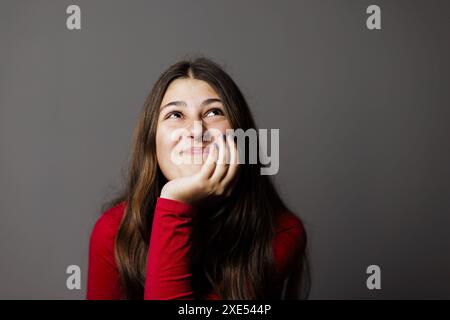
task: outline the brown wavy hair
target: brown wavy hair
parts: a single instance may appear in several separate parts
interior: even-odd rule
[[[227,199],[207,208],[202,208],[194,221],[192,240],[192,260],[193,287],[196,298],[204,298],[212,289],[223,299],[258,299],[273,298],[273,291],[275,268],[272,247],[274,232],[275,213],[287,209],[268,176],[260,174],[261,162],[256,164],[241,164],[233,193]],[[159,78],[154,85],[146,100],[134,133],[130,163],[125,191],[102,208],[104,209],[125,201],[125,211],[115,241],[115,256],[125,299],[143,299],[147,257],[155,204],[163,186],[167,181],[159,167],[156,156],[156,134],[159,108],[166,90],[171,82],[178,78],[192,78],[205,81],[215,90],[224,103],[225,113],[233,129],[240,128],[244,130],[256,127],[245,98],[233,80],[219,65],[204,57],[181,61],[169,67]]]

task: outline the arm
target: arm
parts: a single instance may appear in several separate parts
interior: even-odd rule
[[[198,173],[173,179],[167,182],[161,190],[161,194],[156,203],[149,247],[144,295],[144,299],[194,299],[191,282],[192,278],[190,250],[191,248],[192,218],[195,213],[195,207],[205,201],[229,196],[232,190],[229,185],[234,179],[238,170],[238,154],[236,145],[233,140],[232,136],[222,136],[217,145],[210,146],[209,154]],[[228,154],[230,162],[226,161]]]
[[[195,208],[191,205],[184,202],[163,198],[158,198],[155,208],[147,263],[144,299],[149,300],[194,299],[191,284],[192,277],[190,256],[192,225],[192,219],[195,213]]]

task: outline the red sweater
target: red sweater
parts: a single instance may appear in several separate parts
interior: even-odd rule
[[[158,198],[155,208],[148,255],[144,295],[144,299],[193,299],[193,291],[191,285],[191,279],[190,258],[188,253],[191,245],[190,238],[192,227],[191,219],[196,212],[195,207],[183,202],[162,198]],[[88,274],[87,299],[123,299],[118,270],[114,255],[114,240],[122,217],[124,213],[125,203],[123,202],[104,212],[95,225],[90,240]],[[301,219],[289,212],[281,212],[277,217],[276,235],[274,239],[273,250],[279,284],[281,289],[284,281],[289,275],[306,247],[306,235]],[[220,299],[215,292],[211,292],[206,299]]]

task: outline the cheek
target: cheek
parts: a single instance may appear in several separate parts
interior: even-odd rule
[[[227,129],[232,129],[232,127],[228,120],[227,120],[223,122],[219,127],[220,130],[225,134]]]
[[[158,127],[156,134],[156,154],[159,167],[167,180],[171,180],[175,178],[179,175],[178,170],[175,164],[171,160],[171,153],[175,148],[177,142],[170,138],[173,131],[169,128],[163,127]]]
[[[162,127],[163,128],[158,128],[156,136],[156,141],[157,155],[158,159],[165,160],[169,159],[170,158],[170,154],[178,142],[173,139],[172,138],[172,131],[171,129]]]
[[[211,138],[210,137],[211,142],[212,142],[219,137],[218,136],[225,134],[227,129],[232,129],[232,128],[228,121],[222,121],[224,122],[214,124],[207,127],[208,135],[207,133],[206,137],[210,136]]]

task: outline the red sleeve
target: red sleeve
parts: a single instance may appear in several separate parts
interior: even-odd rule
[[[307,281],[304,285],[303,281],[307,279],[303,273],[305,271],[304,266],[303,254],[305,251],[307,243],[307,236],[303,224],[300,219],[292,215],[286,215],[281,229],[275,242],[274,252],[277,259],[277,265],[279,272],[278,277],[279,275],[278,283],[282,285],[281,298],[290,300],[292,299],[296,300],[305,298],[303,288],[307,289]]]
[[[191,283],[192,276],[190,255],[192,226],[192,219],[197,210],[191,205],[183,202],[162,198],[158,198],[155,208],[148,254],[147,259],[147,264],[144,299],[151,300],[190,299],[194,299]]]
[[[279,225],[273,246],[274,256],[278,272],[280,279],[287,277],[295,268],[301,260],[303,254],[306,248],[307,240],[306,232],[303,223],[299,218],[292,214],[283,214],[281,216]]]
[[[120,220],[116,219],[115,214],[118,206],[111,211],[105,212],[99,219],[95,225],[91,235],[89,247],[88,278],[86,299],[90,300],[115,300],[122,299],[120,282],[114,256],[114,242],[115,236]]]

